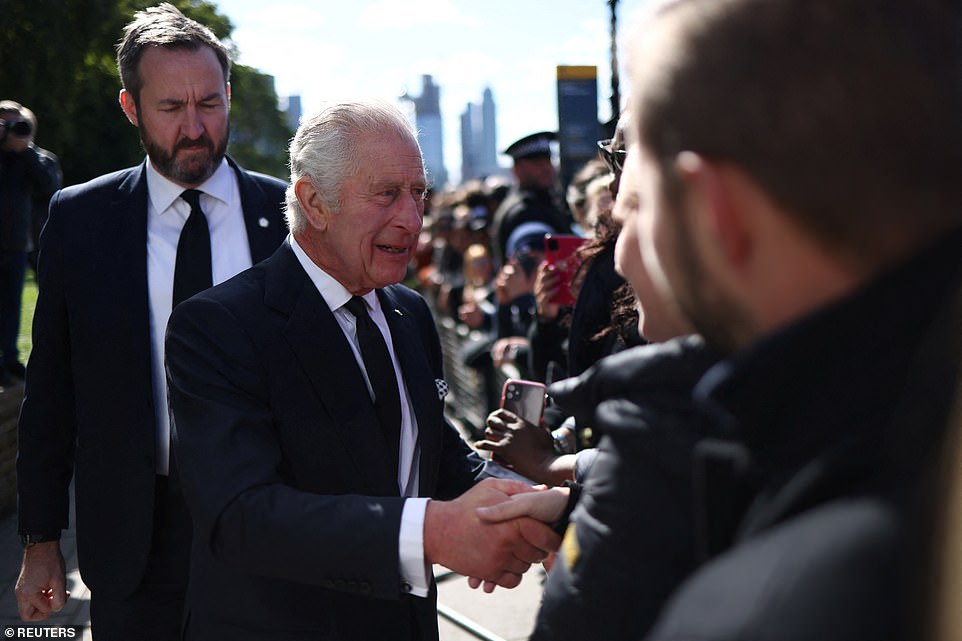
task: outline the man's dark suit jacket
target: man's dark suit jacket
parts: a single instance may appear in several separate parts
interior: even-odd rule
[[[34,338],[19,426],[18,484],[20,533],[53,534],[68,526],[68,486],[75,471],[76,528],[80,568],[84,580],[94,593],[118,600],[134,591],[143,577],[150,546],[154,506],[156,426],[151,373],[147,271],[147,185],[146,163],[58,191],[51,201],[49,218],[43,233],[38,271],[39,294],[33,325]],[[244,171],[230,162],[237,175],[252,259],[263,260],[279,246],[288,231],[282,215],[285,183],[273,178]]]
[[[270,259],[177,307],[167,328],[167,367],[175,426],[174,444],[185,493],[194,521],[186,639],[281,640],[379,640],[438,639],[434,592],[426,599],[405,595],[399,571],[398,539],[403,499],[399,497],[396,466],[389,456],[361,371],[337,321],[287,242]],[[422,297],[398,284],[378,291],[417,420],[420,455],[420,495],[451,499],[469,488],[480,475],[481,463],[443,416],[441,350],[433,319]]]

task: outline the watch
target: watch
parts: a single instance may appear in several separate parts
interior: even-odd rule
[[[20,534],[21,541],[25,549],[29,548],[38,543],[53,541],[60,541],[60,533],[56,534]]]

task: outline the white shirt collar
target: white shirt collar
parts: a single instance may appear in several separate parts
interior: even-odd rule
[[[342,308],[353,296],[342,284],[314,263],[295,239],[293,235],[289,234],[288,239],[295,256],[331,310],[336,311]],[[362,296],[370,310],[375,313],[379,312],[380,304],[374,289]]]
[[[184,189],[158,172],[148,156],[146,166],[148,196],[155,211],[161,214],[165,213],[179,198]],[[219,200],[229,207],[233,205],[232,200],[234,192],[232,188],[232,169],[224,158],[212,176],[196,188],[205,194]]]

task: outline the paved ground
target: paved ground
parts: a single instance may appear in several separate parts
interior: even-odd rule
[[[511,590],[497,589],[491,594],[473,590],[467,585],[467,579],[458,575],[447,578],[444,569],[438,568],[435,573],[439,578],[439,597],[438,601],[440,641],[474,641],[481,639],[488,641],[525,641],[532,630],[542,591],[543,572],[538,568],[532,568],[525,576],[520,586]],[[471,634],[451,621],[445,614],[453,614],[469,626],[480,630],[481,634]]]
[[[435,572],[439,579],[439,628],[441,641],[523,641],[530,634],[541,595],[543,573],[534,568],[526,574],[521,585],[513,590],[496,589],[492,595],[470,589],[465,578],[438,567]],[[0,635],[4,638],[40,638],[38,630],[26,631],[26,627],[48,627],[83,626],[83,631],[55,631],[60,637],[91,641],[89,626],[89,592],[82,582],[77,568],[75,542],[72,529],[66,532],[62,540],[71,594],[67,607],[61,612],[41,624],[25,624],[19,620],[14,593],[14,589],[22,556],[22,550],[16,531],[16,515],[0,516]],[[43,631],[43,638],[54,638],[55,630]],[[465,627],[475,630],[477,635],[466,631]],[[452,618],[459,621],[461,625],[451,622]]]

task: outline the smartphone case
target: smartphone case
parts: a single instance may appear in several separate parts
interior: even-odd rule
[[[545,247],[545,261],[549,264],[555,265],[560,274],[561,284],[554,296],[549,300],[553,303],[566,306],[573,306],[576,302],[570,286],[575,274],[581,263],[577,250],[585,243],[587,239],[573,235],[565,235],[547,234],[544,239]]]

